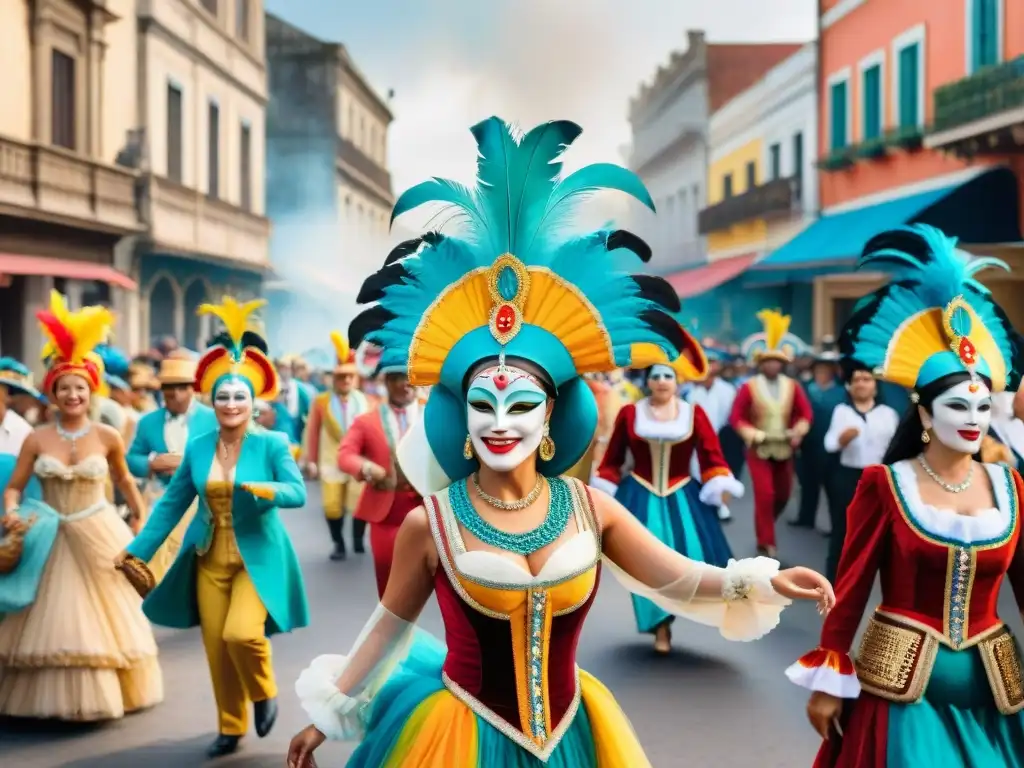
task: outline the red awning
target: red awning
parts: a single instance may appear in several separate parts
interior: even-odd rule
[[[52,258],[0,253],[0,275],[49,276],[78,280],[92,280],[106,283],[129,290],[137,290],[137,284],[132,279],[110,266],[86,262]]]
[[[737,276],[753,264],[759,254],[751,253],[718,261],[699,267],[670,274],[665,278],[673,287],[681,298],[692,297],[712,289]]]

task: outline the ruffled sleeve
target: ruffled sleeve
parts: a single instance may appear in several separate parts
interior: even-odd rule
[[[835,589],[837,601],[824,623],[819,647],[806,654],[786,670],[787,677],[793,682],[810,690],[819,691],[843,698],[856,698],[860,692],[860,686],[849,652],[862,619],[884,552],[884,546],[891,532],[891,519],[885,494],[889,493],[885,467],[877,465],[865,469],[853,500],[847,510],[847,533],[837,572]]]
[[[391,674],[408,653],[414,636],[415,624],[405,621],[389,611],[380,604],[359,635],[348,655],[319,655],[300,675],[294,686],[303,708],[313,725],[330,740],[360,740],[365,732],[373,699]]]
[[[626,461],[629,445],[631,416],[635,413],[635,405],[627,404],[620,409],[616,417],[613,429],[599,468],[591,480],[591,485],[610,495],[614,496],[621,481],[622,469]]]

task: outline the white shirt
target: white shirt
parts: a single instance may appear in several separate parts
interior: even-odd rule
[[[23,418],[8,408],[0,425],[0,453],[18,456],[25,440],[33,430],[32,426]]]
[[[861,469],[881,462],[899,424],[899,416],[895,410],[885,404],[876,404],[868,413],[860,413],[851,404],[841,403],[835,407],[828,430],[824,438],[824,448],[830,453],[839,453],[840,465],[847,467]],[[845,448],[840,449],[839,438],[848,428],[854,428],[859,431],[857,436],[847,444]]]
[[[686,400],[692,405],[699,405],[706,413],[712,426],[717,434],[728,422],[729,418],[736,395],[736,387],[720,378],[715,378],[710,387],[706,387],[699,383],[692,385],[686,395]]]

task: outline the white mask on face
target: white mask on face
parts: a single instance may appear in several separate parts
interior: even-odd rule
[[[514,368],[504,368],[505,384],[501,389],[496,384],[497,367],[480,372],[471,382],[467,395],[467,424],[474,451],[481,462],[495,471],[508,472],[519,466],[538,449],[543,438],[546,419],[547,395],[534,379],[524,372]]]
[[[650,369],[648,377],[648,382],[667,381],[676,382],[676,377],[675,371],[670,367],[665,365],[657,364]]]
[[[247,384],[240,379],[230,379],[219,385],[214,398],[214,407],[220,409],[231,407],[252,407],[253,400],[251,392]]]
[[[937,440],[950,449],[967,454],[974,454],[980,450],[982,439],[989,430],[992,413],[992,395],[983,381],[973,382],[962,382],[940,394],[932,403],[931,427]],[[971,387],[976,388],[972,393]]]

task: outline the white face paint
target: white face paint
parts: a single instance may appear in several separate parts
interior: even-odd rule
[[[931,426],[937,440],[950,449],[967,454],[973,454],[979,451],[983,439],[990,427],[992,413],[992,395],[983,381],[973,382],[962,382],[944,392],[935,399],[932,405]]]
[[[507,472],[516,468],[537,451],[544,436],[547,396],[543,389],[526,373],[514,368],[505,368],[501,374],[497,367],[484,370],[472,380],[467,395],[467,417],[468,429],[474,450],[481,463],[496,471]]]
[[[648,376],[648,382],[655,382],[670,381],[675,384],[676,378],[675,371],[670,367],[665,365],[657,364],[652,367]]]
[[[253,397],[247,384],[242,379],[228,379],[219,386],[214,397],[214,407],[218,410],[228,413],[236,413],[240,411],[251,411],[253,403]]]

